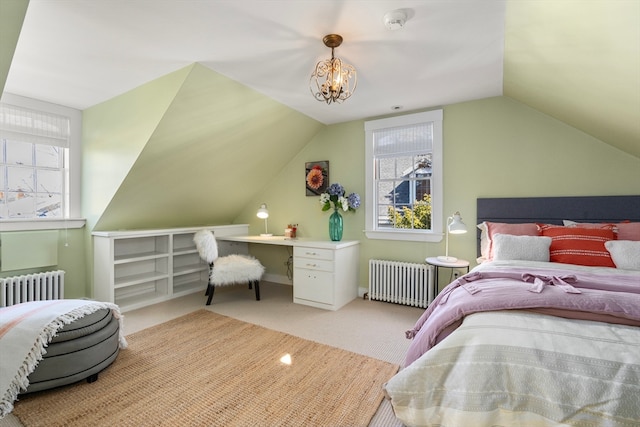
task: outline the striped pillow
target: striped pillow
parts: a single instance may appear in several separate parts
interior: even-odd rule
[[[614,225],[604,225],[600,228],[580,228],[557,226],[545,224],[539,224],[540,230],[542,236],[547,236],[552,238],[550,249],[550,261],[553,262],[591,266],[616,267],[609,252],[605,246],[605,242],[615,239],[614,229]]]

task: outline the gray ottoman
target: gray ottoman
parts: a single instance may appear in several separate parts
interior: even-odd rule
[[[109,309],[101,309],[93,313],[64,326],[53,339],[47,348],[47,352],[34,371],[29,376],[29,385],[25,393],[35,392],[69,384],[86,379],[90,382],[97,380],[98,373],[111,364],[117,356],[119,351],[119,323]]]

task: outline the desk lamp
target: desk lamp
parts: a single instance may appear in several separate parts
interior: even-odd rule
[[[436,258],[440,261],[453,263],[457,261],[457,257],[450,257],[448,253],[449,247],[449,234],[463,234],[467,232],[467,227],[462,221],[461,216],[459,211],[456,211],[452,216],[447,218],[446,237],[446,243],[445,256],[439,256]]]
[[[263,233],[259,236],[265,237],[269,237],[273,235],[272,234],[268,232],[267,218],[269,217],[269,214],[266,203],[263,203],[257,212],[257,217],[265,220],[265,233]]]

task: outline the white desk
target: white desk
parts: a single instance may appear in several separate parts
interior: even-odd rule
[[[337,242],[304,238],[291,239],[280,236],[218,236],[218,240],[226,241],[285,246],[293,247],[294,272],[293,277],[294,303],[302,304],[335,311],[357,297],[359,281],[359,241],[341,241]]]

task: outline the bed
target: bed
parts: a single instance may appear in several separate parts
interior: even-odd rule
[[[386,383],[384,389],[397,417],[407,426],[590,426],[640,426],[640,196],[478,199],[479,265],[444,288],[407,334],[412,341],[402,370]]]

